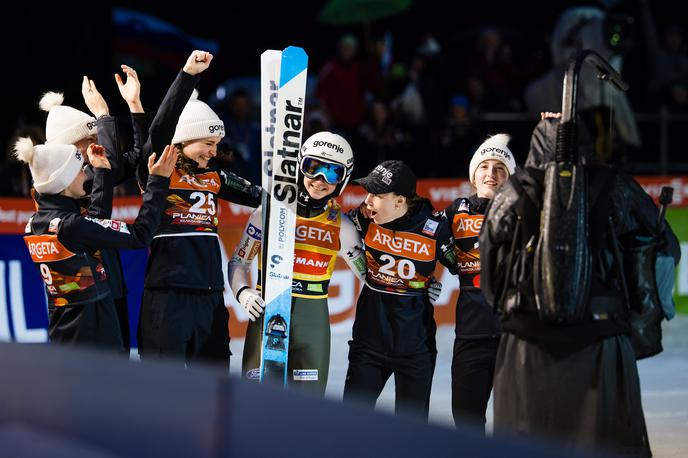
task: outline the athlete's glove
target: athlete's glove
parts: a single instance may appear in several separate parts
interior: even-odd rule
[[[244,286],[239,292],[237,296],[238,301],[245,309],[249,314],[249,320],[254,321],[262,315],[264,311],[264,301],[258,291]]]
[[[428,295],[430,302],[434,304],[441,294],[442,286],[441,282],[440,282],[435,279],[431,279],[428,288]]]

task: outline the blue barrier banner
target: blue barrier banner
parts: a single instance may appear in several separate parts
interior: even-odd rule
[[[30,257],[22,236],[16,235],[0,234],[0,296],[0,341],[13,341],[25,343],[47,342],[47,330],[48,320],[47,303],[44,285],[38,271]],[[120,254],[124,267],[125,282],[127,286],[132,345],[136,347],[136,328],[138,324],[139,305],[143,289],[143,282],[147,258],[147,250],[121,250]]]

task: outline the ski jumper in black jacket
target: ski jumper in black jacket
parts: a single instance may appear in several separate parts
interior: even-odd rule
[[[480,250],[478,238],[483,222],[485,211],[490,200],[474,195],[467,198],[460,198],[453,202],[444,212],[445,218],[450,222],[455,240],[460,282],[460,293],[456,304],[455,337],[451,370],[452,376],[452,412],[457,427],[462,420],[471,419],[484,426],[486,421],[485,414],[493,384],[493,376],[500,333],[500,327],[498,318],[480,290]]]
[[[261,188],[211,164],[203,170],[192,164],[189,168],[176,168],[172,175],[161,225],[152,242],[146,272],[139,327],[139,352],[143,360],[155,358],[181,358],[188,363],[197,359],[229,367],[229,349],[228,312],[223,298],[224,281],[221,258],[220,243],[217,233],[218,219],[216,199],[220,198],[255,208],[260,204]],[[190,98],[199,78],[181,70],[167,93],[150,127],[150,135],[143,149],[143,156],[139,161],[139,176],[146,174],[142,166],[152,152],[161,151],[173,138],[180,115]]]
[[[435,337],[436,326],[426,287],[434,273],[437,260],[456,274],[453,236],[449,225],[441,216],[433,214],[433,209],[428,199],[421,199],[414,204],[404,216],[385,224],[379,225],[364,217],[358,208],[348,213],[364,241],[368,270],[365,284],[358,299],[349,353],[349,362],[344,391],[344,400],[359,400],[373,406],[390,376],[395,375],[396,400],[396,412],[407,411],[427,419],[432,381],[437,353]]]
[[[98,133],[98,143],[105,148],[106,154],[111,166],[111,172],[113,187],[118,185],[130,178],[135,177],[136,171],[136,165],[135,160],[137,156],[134,152],[124,151],[121,141],[122,137],[115,116],[100,116],[96,122]],[[127,298],[127,289],[120,255],[118,250],[110,249],[102,249],[101,253],[104,267],[108,273],[107,279],[116,308],[120,324],[123,343],[123,355],[129,357],[131,344],[129,318],[129,308]],[[150,121],[145,113],[131,113],[132,125],[135,137],[137,131],[147,132]],[[91,189],[95,169],[89,166],[85,170],[88,178],[83,186],[87,191]],[[88,203],[84,203],[84,207],[88,207]]]
[[[118,317],[110,286],[107,280],[109,273],[103,262],[101,251],[105,249],[141,249],[149,244],[158,226],[169,181],[166,177],[151,175],[148,180],[147,187],[139,214],[134,223],[130,224],[110,219],[112,196],[110,170],[99,168],[94,172],[91,200],[87,216],[82,216],[79,200],[57,194],[36,194],[37,210],[26,225],[25,240],[30,253],[44,281],[48,298],[49,320],[49,340],[56,343],[104,347],[120,352],[124,349]]]

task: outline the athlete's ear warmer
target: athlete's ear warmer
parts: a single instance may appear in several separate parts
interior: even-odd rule
[[[17,158],[29,165],[36,191],[42,194],[57,194],[61,192],[71,184],[83,166],[83,156],[74,145],[55,144],[33,145],[31,138],[19,138],[15,144],[14,153]]]
[[[510,134],[500,133],[487,138],[478,148],[471,159],[469,167],[469,178],[471,183],[474,184],[474,174],[479,164],[484,161],[492,159],[502,162],[507,169],[510,175],[514,174],[516,164],[512,153],[507,145],[511,138]]]
[[[41,110],[48,112],[46,123],[46,144],[73,144],[92,135],[97,135],[96,119],[88,114],[68,106],[62,105],[64,98],[62,93],[54,92],[48,92],[44,94],[39,103]]]
[[[205,103],[197,99],[198,94],[194,89],[194,92],[180,115],[172,141],[172,144],[178,144],[187,141],[219,136],[221,138],[225,136],[224,123],[210,107]]]

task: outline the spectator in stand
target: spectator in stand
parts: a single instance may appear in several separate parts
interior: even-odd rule
[[[485,111],[485,105],[486,93],[485,84],[479,76],[472,74],[470,74],[467,79],[465,86],[466,94],[471,108],[474,115],[479,116],[481,112]]]
[[[479,122],[471,112],[470,100],[464,95],[455,95],[451,100],[451,105],[448,118],[445,124],[441,139],[441,151],[439,160],[434,162],[440,164],[439,170],[437,170],[435,176],[455,177],[463,175],[464,171],[468,169],[471,158],[470,152],[475,150],[481,142],[482,136],[479,130]]]
[[[370,170],[377,164],[389,159],[400,157],[406,157],[407,151],[407,138],[404,133],[396,124],[389,106],[385,101],[380,99],[373,101],[367,114],[368,120],[360,128],[358,132],[361,145],[361,149],[356,159],[359,170]]]
[[[665,99],[666,101],[665,105],[670,112],[683,113],[688,112],[688,86],[685,81],[675,81],[668,89],[667,94]]]
[[[361,67],[361,76],[365,93],[365,100],[369,101],[376,95],[384,94],[385,88],[385,80],[391,64],[391,37],[389,35],[375,37],[370,44],[367,45],[367,51]]]
[[[303,134],[302,138],[307,138],[318,132],[327,131],[331,131],[331,124],[329,119],[325,110],[316,98],[306,100],[305,114],[304,119]]]
[[[358,57],[358,40],[352,35],[345,35],[338,41],[338,53],[336,57],[328,61],[320,71],[316,91],[316,95],[325,109],[331,121],[333,129],[342,132],[346,138],[351,137],[362,121],[364,116],[364,89],[361,72],[361,67]]]
[[[475,43],[474,53],[468,58],[466,67],[484,83],[486,99],[484,108],[488,111],[512,111],[520,109],[519,92],[522,76],[518,67],[512,58],[512,49],[510,44],[506,42],[501,31],[494,27],[487,27],[482,30]]]
[[[260,182],[260,166],[261,148],[260,127],[254,116],[255,108],[249,94],[245,89],[237,88],[232,92],[227,101],[226,110],[221,117],[227,130],[228,135],[231,139],[235,153],[234,160],[235,166],[241,169],[242,176],[254,184]]]
[[[665,28],[664,32],[660,35],[648,0],[640,0],[639,6],[642,42],[644,49],[645,61],[639,70],[645,77],[642,82],[647,87],[647,98],[652,108],[659,108],[656,106],[657,100],[661,103],[667,100],[677,82],[687,83],[688,79],[688,54],[686,50],[686,43],[683,29],[677,25],[670,25]],[[659,38],[663,34],[664,42]]]
[[[525,100],[528,111],[534,115],[544,112],[561,111],[563,80],[563,75],[571,57],[581,50],[588,49],[596,51],[618,71],[623,67],[624,47],[613,47],[605,36],[607,14],[598,7],[569,7],[560,16],[552,34],[551,46],[553,66],[545,75],[529,84],[525,93]],[[605,162],[624,164],[630,158],[639,154],[641,142],[635,117],[626,93],[609,88],[598,80],[593,66],[587,65],[581,69],[577,89],[577,110],[584,124],[595,139],[595,151],[597,158]],[[608,124],[613,109],[612,126]]]
[[[417,48],[409,67],[406,86],[393,103],[400,116],[400,124],[410,134],[412,151],[421,151],[432,156],[439,150],[439,140],[448,104],[447,83],[447,67],[444,55],[438,42],[433,36],[427,35]],[[431,175],[433,165],[424,154],[412,154],[402,159],[416,172],[417,176],[423,177]]]

